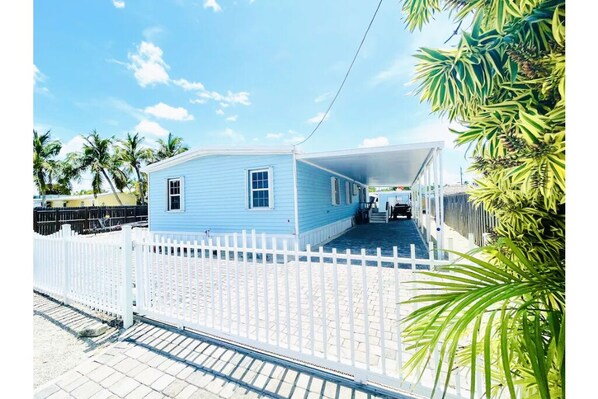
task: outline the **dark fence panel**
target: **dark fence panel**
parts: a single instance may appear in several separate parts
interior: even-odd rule
[[[62,224],[70,224],[72,230],[80,234],[89,234],[100,228],[116,226],[134,222],[145,221],[148,219],[148,209],[147,205],[139,205],[135,206],[113,206],[65,208],[33,208],[33,228],[35,232],[44,235],[52,234],[60,230]]]
[[[461,234],[463,237],[468,237],[469,232],[473,234],[475,244],[479,246],[484,245],[483,233],[490,233],[497,224],[497,218],[485,210],[483,204],[475,206],[469,201],[469,194],[455,194],[444,196],[445,224],[449,226]]]

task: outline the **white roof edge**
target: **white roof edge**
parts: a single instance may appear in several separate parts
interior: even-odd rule
[[[293,146],[285,146],[283,147],[274,147],[270,148],[266,147],[242,147],[238,148],[222,147],[205,147],[187,151],[181,154],[175,156],[146,166],[141,169],[142,172],[148,173],[156,171],[180,164],[199,157],[215,155],[250,155],[291,154],[294,150]]]
[[[372,147],[330,151],[322,152],[297,154],[297,159],[306,159],[324,157],[343,156],[347,156],[368,153],[372,154],[393,151],[404,151],[422,149],[444,148],[444,141],[435,141],[433,142],[428,142],[408,144],[383,146],[379,147]]]

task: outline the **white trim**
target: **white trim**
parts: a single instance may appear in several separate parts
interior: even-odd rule
[[[293,184],[294,204],[295,230],[295,237],[299,237],[299,226],[298,205],[298,187],[297,183],[298,181],[297,176],[296,157],[296,153],[297,152],[293,151]]]
[[[142,172],[148,173],[153,172],[186,162],[193,159],[206,156],[221,155],[268,155],[291,154],[294,148],[290,147],[270,148],[272,149],[254,147],[242,148],[213,147],[209,149],[204,148],[187,151],[181,154],[175,156],[146,166],[141,169]]]
[[[426,168],[431,161],[434,151],[434,149],[430,149],[430,150],[426,158],[422,164],[419,171],[417,172],[416,176],[413,181],[411,185],[413,185],[424,172]]]
[[[422,149],[427,149],[444,148],[444,141],[436,141],[434,142],[429,142],[387,146],[378,147],[362,148],[343,150],[339,150],[315,153],[307,153],[299,155],[299,159],[302,160],[313,158],[329,157],[348,156],[366,154],[372,154],[388,152],[413,150]]]
[[[273,167],[269,166],[267,167],[261,167],[249,169],[246,170],[246,181],[249,183],[246,185],[247,197],[247,209],[253,211],[274,210],[274,198],[273,175]],[[268,189],[253,189],[251,175],[260,172],[268,172]],[[268,191],[268,207],[254,207],[253,204],[253,195],[252,195],[254,191]]]
[[[327,172],[340,177],[348,180],[364,187],[366,187],[366,185],[365,184],[358,181],[345,175],[339,173],[324,167],[318,165],[308,161],[302,159],[298,159],[298,161],[302,162],[309,165]]]
[[[331,193],[331,203],[333,206],[337,206],[341,205],[340,186],[340,181],[338,177],[331,176],[330,179],[331,187],[330,185]]]
[[[180,213],[185,211],[184,202],[184,179],[181,175],[176,177],[170,177],[166,178],[166,213]],[[171,201],[170,184],[171,181],[176,181],[177,179],[179,182],[179,209],[170,209],[171,205]]]
[[[353,183],[349,181],[345,181],[345,205],[349,205],[353,203],[352,199],[353,196],[352,191],[352,187]]]

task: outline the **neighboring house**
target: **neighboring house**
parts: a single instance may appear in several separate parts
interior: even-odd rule
[[[409,158],[396,158],[406,151],[400,146],[307,154],[298,152],[292,147],[271,149],[263,148],[230,148],[196,149],[147,166],[142,170],[149,175],[149,231],[168,235],[176,239],[198,239],[230,233],[255,230],[257,234],[266,233],[269,238],[288,239],[291,246],[297,237],[301,248],[307,244],[316,245],[339,235],[353,226],[359,203],[367,201],[368,185],[410,184],[419,173],[423,164],[441,144],[433,143],[418,147],[409,147]]]
[[[112,192],[108,193],[101,193],[94,197],[94,194],[84,195],[51,195],[46,196],[45,200],[48,207],[81,207],[104,206],[120,206]],[[123,205],[136,205],[137,201],[135,194],[131,193],[120,193],[119,191],[118,195]],[[34,200],[34,207],[37,199],[41,205],[41,198],[35,197]]]

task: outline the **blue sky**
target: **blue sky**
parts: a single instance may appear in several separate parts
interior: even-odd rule
[[[267,146],[296,143],[308,135],[338,88],[377,4],[377,0],[351,1],[195,0],[150,0],[38,1],[34,5],[34,127],[40,131],[52,130],[53,135],[65,144],[63,153],[81,148],[81,135],[96,129],[104,136],[123,137],[128,132],[139,131],[150,145],[170,132],[180,136],[192,147],[208,145]],[[367,146],[445,140],[445,182],[458,182],[460,165],[466,168],[465,149],[452,149],[448,123],[429,113],[429,106],[412,93],[416,86],[409,85],[415,62],[411,56],[419,46],[441,47],[456,26],[443,14],[421,32],[410,33],[404,27],[399,1],[384,1],[346,84],[327,119],[313,137],[299,148],[306,152]],[[74,188],[87,188],[85,180]]]

